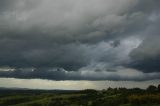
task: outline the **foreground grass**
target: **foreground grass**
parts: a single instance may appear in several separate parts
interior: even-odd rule
[[[157,91],[150,91],[138,89],[124,89],[126,88],[113,89],[109,88],[111,89],[99,91],[93,90],[87,90],[71,92],[63,93],[58,93],[50,92],[36,91],[37,92],[33,91],[28,92],[24,90],[23,92],[14,92],[0,94],[0,106],[160,106],[160,92],[156,90]]]

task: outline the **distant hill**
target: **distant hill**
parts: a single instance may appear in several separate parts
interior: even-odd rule
[[[10,88],[0,87],[0,94],[4,94],[15,93],[72,93],[80,91],[78,90],[67,90],[59,89],[55,89],[51,90],[53,89],[48,90],[44,89],[36,89],[22,88],[14,88],[16,87]]]

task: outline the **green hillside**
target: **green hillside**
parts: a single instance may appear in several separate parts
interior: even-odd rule
[[[137,88],[130,89],[122,88],[109,88],[105,90],[101,90],[99,91],[90,89],[78,91],[54,91],[32,90],[6,90],[0,93],[0,106],[160,106],[160,91],[158,87],[153,86],[149,86],[146,90],[144,90]]]

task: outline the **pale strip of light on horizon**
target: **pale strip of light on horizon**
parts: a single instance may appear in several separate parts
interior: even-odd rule
[[[74,90],[92,89],[102,90],[100,89],[107,89],[109,87],[115,88],[116,87],[137,88],[135,87],[143,88],[143,89],[148,87],[149,85],[153,85],[157,86],[159,84],[160,80],[141,81],[140,82],[136,81],[88,81],[84,80],[80,81],[75,81],[71,80],[61,81],[45,80],[41,79],[25,79],[7,78],[0,78],[0,87],[13,88],[23,88],[40,89],[57,89]]]

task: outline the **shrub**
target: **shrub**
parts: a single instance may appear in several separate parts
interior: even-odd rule
[[[129,95],[128,99],[130,103],[138,105],[143,104],[155,104],[155,103],[159,104],[160,102],[160,94],[147,94],[139,95],[135,94],[130,96]]]

